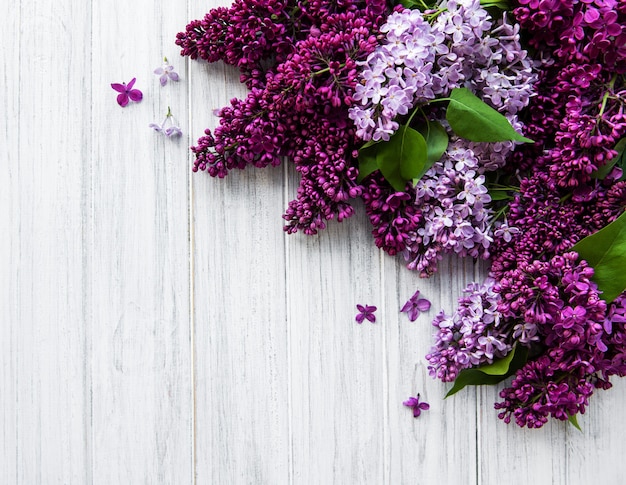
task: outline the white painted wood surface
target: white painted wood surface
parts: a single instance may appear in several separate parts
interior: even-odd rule
[[[217,120],[211,112],[243,92],[232,69],[182,60],[172,40],[189,20],[201,17],[216,1],[198,2],[25,0],[16,4],[5,1],[0,60],[0,136],[0,362],[0,484],[526,484],[622,484],[624,475],[626,383],[617,381],[613,390],[597,393],[581,422],[583,433],[556,422],[536,432],[502,424],[493,409],[497,388],[472,389],[443,401],[447,386],[428,378],[424,357],[431,343],[430,318],[441,308],[451,310],[462,287],[482,274],[471,261],[445,260],[435,278],[423,281],[374,248],[363,213],[314,237],[283,235],[281,215],[297,184],[288,168],[239,171],[220,181],[201,174],[191,176],[189,145]],[[417,287],[434,302],[432,311],[412,323],[397,311]],[[165,139],[146,126],[164,115],[169,105],[186,133],[181,140]],[[144,101],[120,109],[109,84],[135,77]],[[182,82],[161,87],[152,73],[164,54],[177,67]],[[432,408],[416,421],[401,401],[419,391]],[[377,304],[377,323],[355,324],[355,303]]]

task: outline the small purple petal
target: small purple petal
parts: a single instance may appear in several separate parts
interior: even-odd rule
[[[159,76],[163,74],[164,72],[164,71],[162,67],[158,67],[153,71],[155,75],[159,75]]]
[[[378,308],[375,306],[367,305],[363,305],[357,304],[356,306],[359,312],[356,316],[356,322],[361,323],[366,319],[371,322],[374,323],[376,320],[374,313]]]
[[[406,313],[410,321],[415,321],[419,316],[421,312],[427,311],[431,308],[431,303],[427,299],[419,298],[420,292],[418,289],[414,294],[403,306],[400,311]]]
[[[173,81],[179,82],[179,76],[176,72],[172,71],[168,73],[169,78]]]
[[[428,403],[419,401],[420,396],[418,393],[416,397],[409,397],[409,399],[403,402],[403,405],[412,408],[413,412],[413,416],[416,418],[421,415],[422,410],[428,410],[430,407]]]
[[[171,126],[165,130],[165,134],[169,137],[182,135],[182,131],[179,127],[175,126]]]
[[[131,90],[133,87],[136,81],[136,78],[134,78],[127,84],[126,88],[127,90]]]
[[[167,73],[163,73],[159,78],[161,86],[165,86],[167,83],[168,77]]]
[[[429,310],[431,307],[431,302],[428,300],[424,299],[420,299],[416,302],[416,306],[420,312],[424,312]]]
[[[127,94],[126,93],[122,93],[117,96],[117,103],[122,107],[123,107],[127,106],[129,102],[129,98]]]
[[[132,101],[138,102],[142,100],[143,96],[143,95],[141,91],[137,89],[133,89],[133,90],[128,91],[128,95]]]
[[[127,89],[125,85],[123,84],[116,83],[112,83],[111,86],[114,90],[120,93],[125,93]]]

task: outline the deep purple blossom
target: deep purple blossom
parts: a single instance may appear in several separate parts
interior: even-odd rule
[[[375,49],[377,27],[383,22],[384,2],[373,0],[337,4],[328,0],[306,4],[277,0],[270,0],[259,5],[237,0],[230,9],[215,8],[201,21],[192,22],[185,33],[179,34],[177,42],[183,47],[183,54],[212,61],[222,60],[239,67],[250,92],[245,99],[235,99],[219,112],[220,124],[215,130],[207,132],[192,149],[196,158],[193,171],[206,170],[211,176],[224,177],[234,168],[277,166],[285,159],[294,164],[301,178],[295,199],[290,201],[284,215],[286,231],[314,234],[325,228],[329,219],[344,220],[355,212],[349,201],[360,196],[363,190],[358,184],[356,129],[348,117],[348,110],[353,103],[359,63]]]
[[[378,308],[375,306],[357,304],[356,306],[359,312],[354,319],[360,324],[366,319],[373,323],[376,321],[376,317],[374,313]]]
[[[400,311],[402,312],[406,312],[408,317],[410,321],[415,321],[419,316],[421,312],[425,312],[429,310],[431,306],[431,302],[424,298],[420,298],[420,292],[418,289],[403,306]]]
[[[430,405],[425,401],[420,402],[420,394],[418,393],[416,397],[409,397],[405,402],[404,400],[403,405],[412,408],[414,418],[420,417],[422,410],[430,410]]]
[[[124,83],[121,84],[117,83],[112,83],[111,86],[113,89],[119,93],[117,97],[117,103],[122,107],[128,106],[129,100],[136,102],[140,102],[143,97],[143,93],[138,89],[132,89],[136,81],[136,78],[133,78],[128,84]]]

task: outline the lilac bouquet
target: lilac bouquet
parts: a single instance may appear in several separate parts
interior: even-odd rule
[[[594,389],[609,389],[611,375],[626,375],[626,195],[626,2],[615,0],[404,0],[396,4],[382,0],[238,0],[229,8],[217,8],[190,24],[175,39],[185,56],[237,66],[250,93],[219,110],[219,127],[206,131],[193,148],[194,169],[222,179],[233,169],[293,163],[301,178],[296,197],[285,210],[285,231],[317,234],[332,219],[342,220],[354,214],[352,199],[363,199],[376,246],[403,258],[408,269],[430,277],[445,252],[490,261],[489,279],[467,286],[453,314],[442,312],[434,318],[435,342],[427,357],[431,376],[453,383],[449,396],[469,385],[494,384],[510,378],[495,406],[502,420],[539,428],[551,417],[576,423]],[[413,320],[429,305],[418,294],[405,310]]]

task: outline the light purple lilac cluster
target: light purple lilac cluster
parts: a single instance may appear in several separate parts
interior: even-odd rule
[[[456,138],[449,146],[447,151],[443,156],[415,186],[416,194],[414,203],[421,209],[423,220],[414,237],[407,244],[403,252],[408,268],[419,271],[422,276],[427,276],[436,270],[436,264],[441,258],[442,253],[455,253],[461,256],[471,256],[477,258],[485,258],[489,256],[488,247],[493,240],[490,229],[492,210],[487,206],[491,199],[485,184],[484,168],[473,150],[469,148],[466,141]]]
[[[534,75],[531,62],[519,41],[519,25],[510,24],[505,14],[495,27],[489,13],[480,6],[480,0],[449,0],[442,11],[400,10],[390,15],[380,31],[386,34],[384,42],[361,63],[364,67],[360,76],[361,81],[356,87],[353,99],[359,103],[350,109],[350,117],[357,127],[357,136],[366,141],[388,140],[398,128],[398,117],[406,114],[417,105],[424,105],[436,98],[447,97],[452,89],[466,86],[494,107],[508,115],[511,122],[516,122],[515,114],[526,105],[533,92]]]
[[[361,102],[350,109],[350,117],[357,127],[357,135],[364,140],[387,140],[398,127],[398,118],[420,105],[430,118],[445,125],[440,108],[427,103],[435,98],[448,96],[453,88],[467,87],[489,104],[503,113],[517,130],[523,129],[516,114],[529,103],[536,77],[533,70],[533,63],[520,44],[518,25],[510,23],[505,15],[496,25],[478,0],[448,1],[442,11],[423,13],[417,10],[395,11],[381,28],[386,34],[385,40],[366,60],[352,99]],[[376,244],[391,254],[403,253],[408,267],[426,277],[434,272],[444,252],[487,259],[493,236],[489,194],[485,182],[485,174],[503,166],[514,147],[513,142],[476,143],[453,136],[448,150],[416,184],[414,189],[404,191],[414,197],[412,201],[394,209],[395,215],[380,213],[393,206],[380,200],[400,197],[381,185],[380,178],[372,177],[365,184],[364,198],[367,212],[373,225]]]
[[[438,328],[434,345],[427,357],[430,375],[446,382],[454,381],[461,370],[493,362],[497,358],[503,357],[511,350],[513,341],[510,323],[504,319],[499,309],[500,295],[494,291],[495,280],[488,280],[482,284],[472,283],[464,290],[465,296],[460,298],[458,307],[451,316],[442,311],[433,319],[433,325]]]
[[[436,36],[420,10],[406,9],[392,13],[379,31],[386,34],[385,41],[361,63],[364,67],[360,74],[361,82],[356,86],[353,98],[358,104],[350,109],[349,115],[357,127],[356,135],[363,140],[387,141],[399,127],[397,116],[408,114],[410,109],[417,104],[424,104],[435,98],[432,73],[436,52],[442,54],[448,51],[443,33]]]

